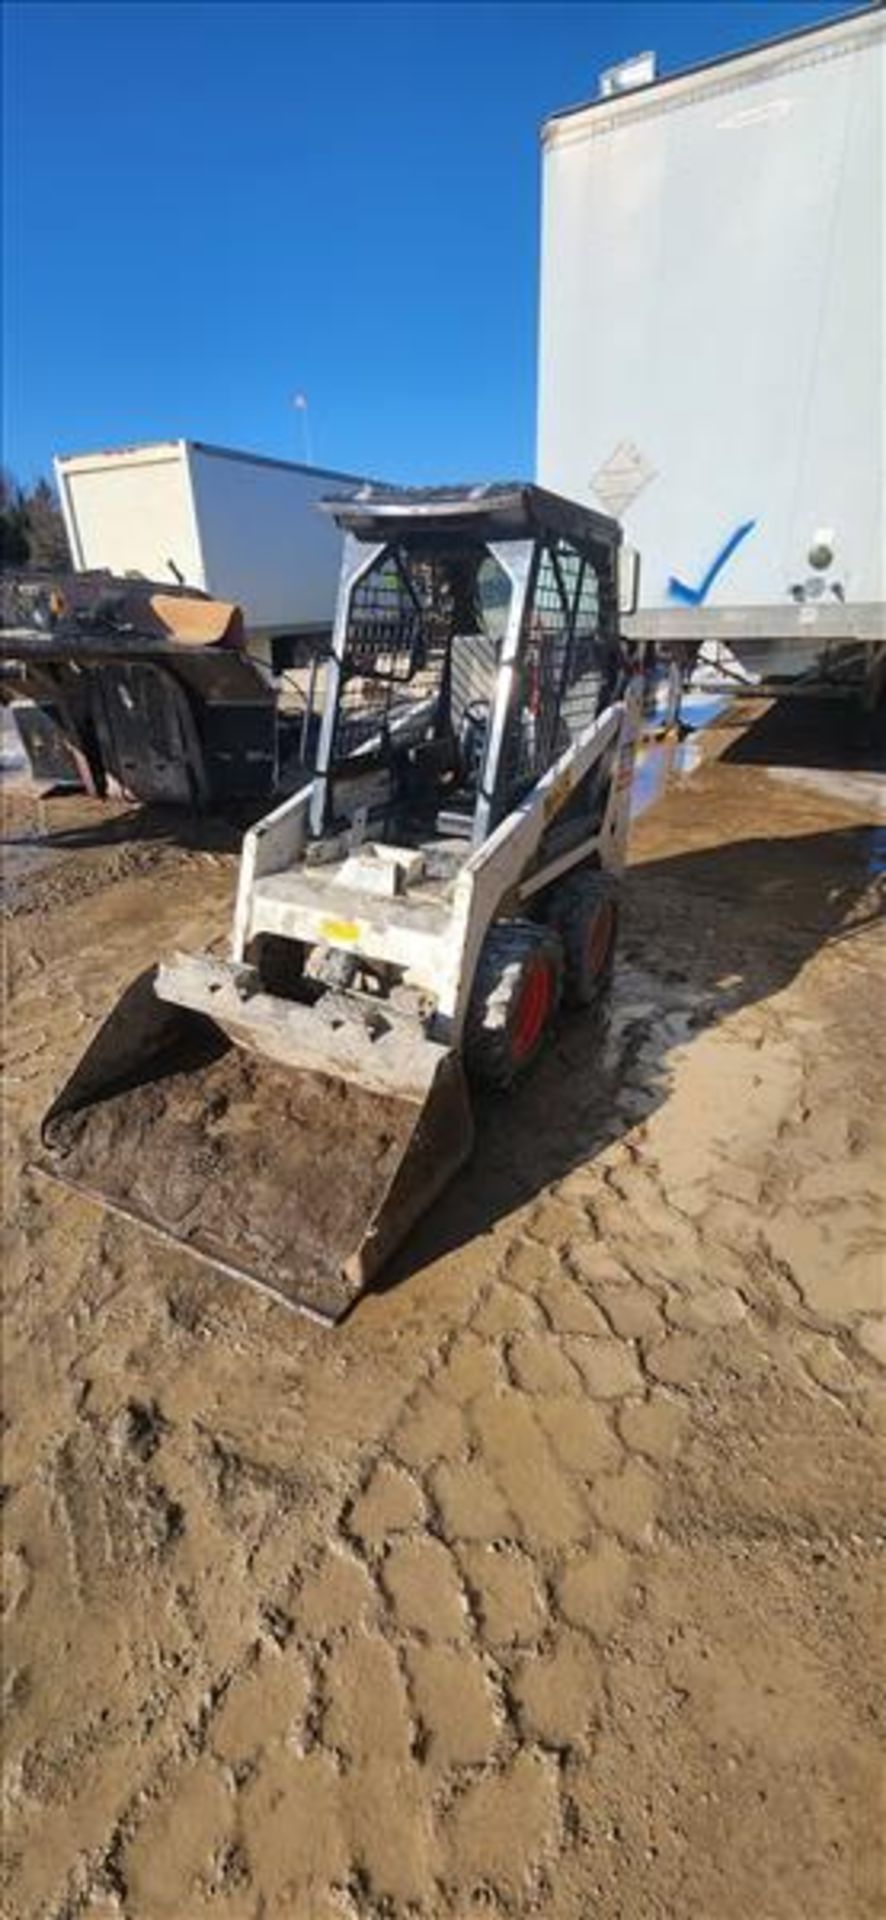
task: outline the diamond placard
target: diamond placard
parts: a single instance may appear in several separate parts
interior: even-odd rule
[[[619,519],[655,476],[656,470],[633,441],[624,440],[618,443],[608,458],[591,478],[592,489],[606,512]]]

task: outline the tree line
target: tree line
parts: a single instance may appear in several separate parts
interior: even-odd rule
[[[0,565],[3,569],[24,567],[54,571],[71,569],[71,559],[63,518],[56,493],[49,481],[41,477],[29,488],[22,487],[8,471],[0,472]]]

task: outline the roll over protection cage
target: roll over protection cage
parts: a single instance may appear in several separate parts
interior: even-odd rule
[[[430,662],[420,638],[422,607],[409,577],[410,568],[449,567],[472,551],[477,577],[485,560],[491,560],[509,585],[506,621],[498,637],[471,833],[474,846],[481,846],[518,798],[558,758],[563,720],[578,732],[619,691],[626,662],[619,638],[619,528],[610,520],[532,485],[502,485],[488,487],[394,491],[367,487],[350,497],[323,502],[346,534],[310,814],[310,833],[318,838],[331,826],[335,772],[353,757],[339,751],[350,680],[364,675],[360,707],[368,765],[370,746],[382,753],[421,721],[421,692],[428,726],[439,729],[441,704],[451,685],[453,644],[459,628],[453,623],[443,642],[437,682],[420,686]],[[366,681],[387,689],[387,702],[379,701],[377,730],[372,736],[372,702],[366,700]],[[395,706],[391,694],[415,682],[418,699]],[[373,616],[365,608],[373,574],[379,580]],[[392,602],[397,575],[403,589],[399,625]],[[474,637],[488,649],[491,637],[478,617]],[[524,685],[527,664],[535,669],[534,687]],[[374,633],[378,652],[374,665],[367,650]],[[526,709],[522,731],[518,709],[523,695]],[[392,663],[408,657],[407,671]]]

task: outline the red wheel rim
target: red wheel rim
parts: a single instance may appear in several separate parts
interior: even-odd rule
[[[553,995],[553,973],[550,964],[539,958],[531,964],[525,974],[512,1025],[511,1041],[513,1056],[518,1062],[524,1060],[533,1052],[549,1016]]]
[[[592,919],[587,948],[588,965],[593,978],[604,970],[611,946],[614,927],[614,908],[611,902],[603,901]]]

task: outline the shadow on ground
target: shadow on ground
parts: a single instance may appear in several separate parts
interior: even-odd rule
[[[779,767],[806,767],[844,772],[886,773],[886,702],[873,714],[864,712],[858,704],[847,699],[797,698],[775,702],[747,726],[722,755],[725,763]]]
[[[144,845],[158,845],[192,851],[239,852],[245,831],[266,809],[266,802],[231,803],[223,812],[204,814],[172,807],[128,807],[122,812],[109,812],[107,803],[76,795],[53,793],[42,797],[52,802],[57,814],[67,813],[71,823],[3,835],[4,847],[34,849],[56,854]]]

